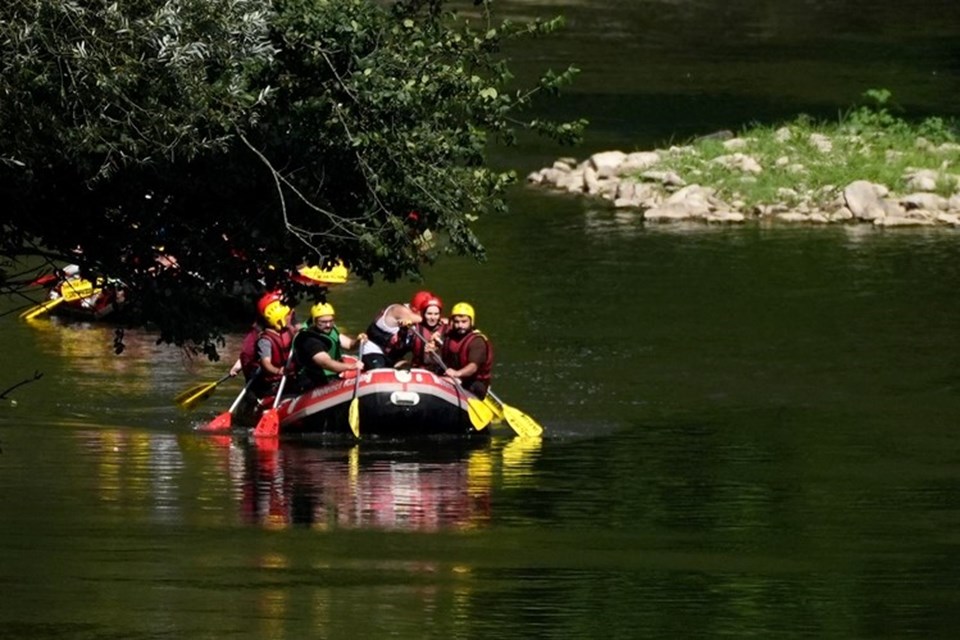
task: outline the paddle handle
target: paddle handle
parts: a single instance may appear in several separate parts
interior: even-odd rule
[[[260,369],[258,368],[247,382],[237,397],[231,405],[227,413],[233,414],[260,373]]]
[[[360,339],[358,349],[358,359],[362,366],[362,361],[364,346],[366,341]],[[355,387],[353,397],[355,398],[358,392],[360,380],[360,376],[362,369],[357,369],[356,374]]]
[[[429,351],[429,354],[435,358],[436,363],[443,367],[444,371],[448,368],[440,355],[435,351]],[[424,343],[424,351],[426,351],[426,347],[428,342],[424,337],[416,328],[411,324],[410,329],[414,334],[417,337]]]
[[[274,400],[272,408],[276,410],[279,405],[280,401],[285,385],[289,368],[293,360],[295,352],[293,341],[290,347],[290,352],[284,366],[282,376]]]

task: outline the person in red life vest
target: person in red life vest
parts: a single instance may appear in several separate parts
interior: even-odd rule
[[[491,374],[493,363],[493,349],[490,340],[475,327],[475,310],[469,303],[459,302],[451,308],[451,325],[447,332],[441,348],[441,360],[448,365],[443,375],[458,382],[466,389],[481,399],[485,397],[491,382]]]
[[[444,368],[438,364],[439,355],[436,350],[442,343],[444,335],[449,326],[447,319],[442,317],[443,304],[440,298],[436,296],[431,296],[425,300],[417,310],[422,314],[423,321],[415,326],[411,342],[411,367],[434,369],[440,374]],[[431,357],[431,352],[437,355]]]
[[[355,348],[366,337],[363,333],[354,338],[340,332],[335,323],[335,309],[330,303],[320,302],[311,307],[311,325],[299,332],[294,346],[295,360],[298,370],[298,384],[300,392],[329,383],[337,379],[341,373],[354,370],[359,371],[363,369],[362,363],[358,361],[348,363],[343,361],[343,351]]]
[[[377,314],[366,330],[368,341],[363,345],[361,352],[365,370],[394,367],[403,356],[409,351],[411,334],[408,329],[413,325],[422,322],[422,316],[408,305],[394,302],[386,307]]]
[[[242,372],[246,381],[250,380],[253,375],[259,370],[259,360],[256,345],[261,335],[266,327],[263,321],[263,315],[268,305],[274,302],[281,302],[281,291],[268,291],[257,301],[257,318],[253,323],[242,341],[240,354],[228,372],[231,377],[235,377]]]
[[[278,299],[266,305],[262,315],[266,327],[258,338],[256,345],[257,361],[261,370],[255,386],[254,393],[261,398],[274,393],[282,377],[290,355],[296,328],[293,311]]]

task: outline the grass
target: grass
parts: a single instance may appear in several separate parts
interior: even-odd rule
[[[947,197],[960,191],[960,168],[960,148],[957,124],[936,117],[912,123],[892,114],[885,106],[890,94],[882,90],[866,92],[878,104],[855,108],[841,115],[836,122],[818,122],[805,115],[776,126],[749,125],[736,136],[746,142],[742,149],[730,149],[721,141],[709,139],[694,141],[663,153],[657,168],[675,171],[688,183],[696,183],[717,189],[718,196],[729,202],[742,202],[745,206],[778,203],[794,206],[804,203],[812,207],[822,207],[834,200],[846,185],[856,180],[866,180],[885,185],[894,193],[909,194],[908,174],[918,169],[930,169],[937,172],[937,194]],[[728,167],[715,159],[737,153],[751,156],[763,169],[756,174]],[[829,140],[830,150],[818,147],[815,140]]]

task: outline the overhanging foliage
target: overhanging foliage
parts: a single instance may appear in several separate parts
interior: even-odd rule
[[[395,279],[415,272],[442,251],[483,257],[482,246],[469,225],[477,216],[504,210],[504,189],[514,176],[487,168],[484,151],[493,138],[509,144],[520,127],[564,141],[575,140],[584,122],[552,124],[523,115],[536,93],[555,93],[575,72],[547,73],[536,87],[516,90],[500,50],[506,40],[550,34],[561,22],[495,23],[489,2],[374,2],[367,0],[131,0],[127,2],[12,0],[0,8],[0,193],[3,199],[0,282],[12,291],[11,275],[32,259],[79,262],[86,273],[116,277],[130,287],[128,317],[131,324],[154,323],[165,342],[211,344],[230,321],[223,303],[238,287],[264,280],[275,269],[342,259],[357,277]],[[158,270],[157,255],[174,255],[178,267]],[[447,10],[453,6],[473,13],[464,17]]]

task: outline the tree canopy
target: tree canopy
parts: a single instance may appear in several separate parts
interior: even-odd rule
[[[275,270],[342,260],[356,277],[394,279],[413,274],[444,251],[483,257],[483,249],[470,224],[481,215],[505,210],[504,190],[514,175],[489,168],[485,154],[490,142],[511,143],[518,130],[531,130],[564,142],[576,139],[585,122],[553,123],[530,116],[535,95],[553,95],[576,71],[548,72],[532,87],[515,88],[502,49],[507,40],[551,34],[562,20],[515,23],[495,20],[491,0],[460,2],[437,0],[9,0],[0,7],[0,226],[0,289],[15,294],[27,271],[62,262],[77,262],[86,274],[115,277],[127,286],[127,321],[154,325],[162,341],[211,347],[230,319],[223,302],[244,285],[261,282]],[[158,268],[157,257],[174,256],[176,268]]]

